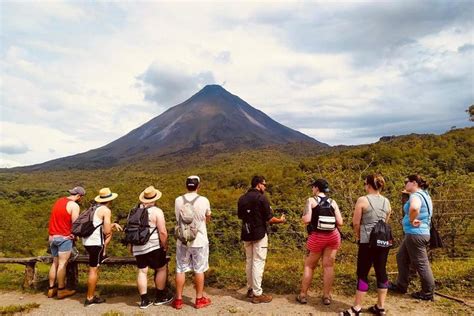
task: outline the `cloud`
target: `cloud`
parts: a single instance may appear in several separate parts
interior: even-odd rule
[[[22,154],[27,153],[29,150],[28,146],[23,143],[19,142],[17,141],[19,140],[11,139],[2,139],[2,141],[0,144],[0,153],[2,153],[11,155]]]
[[[199,90],[206,85],[215,83],[214,75],[209,71],[205,71],[197,73],[192,73],[181,68],[171,66],[161,65],[157,62],[153,62],[145,72],[137,77],[138,83],[138,87],[142,88],[145,96],[145,100],[153,102],[161,106],[165,105],[168,106],[175,105],[184,101]]]

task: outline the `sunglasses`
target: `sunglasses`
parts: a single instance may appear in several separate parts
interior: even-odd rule
[[[266,183],[262,183],[260,184],[266,187]]]

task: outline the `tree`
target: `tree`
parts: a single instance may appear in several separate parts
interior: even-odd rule
[[[470,121],[474,121],[474,104],[472,105],[465,111],[469,113],[470,117]]]

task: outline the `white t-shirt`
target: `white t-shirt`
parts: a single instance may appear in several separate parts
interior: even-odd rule
[[[204,247],[209,243],[207,233],[206,221],[206,217],[211,215],[210,203],[208,199],[204,196],[200,196],[194,203],[195,215],[194,220],[196,223],[198,232],[194,241],[189,244],[189,247]],[[184,200],[181,195],[175,199],[175,209],[176,221],[178,221],[179,215],[180,210],[184,204]],[[195,192],[190,192],[185,194],[186,201],[191,201],[195,199],[198,194]],[[177,244],[181,244],[181,240],[177,240]]]

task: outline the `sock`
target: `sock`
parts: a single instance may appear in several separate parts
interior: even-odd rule
[[[149,297],[147,297],[147,293],[140,295],[141,299],[141,300],[145,300]]]
[[[164,288],[163,290],[157,289],[156,292],[156,296],[157,298],[161,298],[165,296],[166,291]]]

